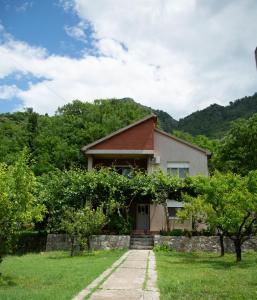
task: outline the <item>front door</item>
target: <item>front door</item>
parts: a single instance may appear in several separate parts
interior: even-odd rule
[[[137,229],[140,230],[149,230],[150,225],[149,210],[149,204],[137,204]]]

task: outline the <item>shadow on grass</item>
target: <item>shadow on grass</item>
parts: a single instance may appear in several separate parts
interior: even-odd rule
[[[238,268],[242,269],[246,269],[253,266],[253,261],[249,261],[248,259],[244,259],[244,257],[243,257],[241,262],[236,262],[236,258],[234,255],[234,261],[226,261],[226,254],[224,257],[218,256],[211,256],[205,257],[201,255],[202,254],[196,252],[186,253],[171,252],[167,255],[163,255],[167,257],[167,258],[167,259],[162,259],[162,263],[164,263],[167,265],[174,266],[189,265],[193,265],[199,268],[207,268],[205,267],[222,270],[223,269],[230,269],[235,267]],[[175,259],[171,261],[168,257]]]
[[[1,274],[0,275],[0,288],[6,287],[15,286],[17,285],[13,278],[10,276],[5,276]]]
[[[70,253],[69,252],[61,254],[62,255],[58,254],[54,254],[54,252],[51,256],[51,253],[48,257],[47,255],[47,259],[52,259],[56,260],[61,259],[69,259],[81,257],[86,257],[91,256],[89,257],[96,256],[94,252],[86,251],[88,252],[79,252],[74,254],[74,256],[70,256]]]

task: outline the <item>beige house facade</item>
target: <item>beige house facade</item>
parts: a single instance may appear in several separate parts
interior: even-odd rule
[[[211,154],[208,150],[204,149],[180,139],[161,130],[156,127],[157,119],[155,115],[151,115],[118,131],[82,148],[87,160],[87,168],[89,170],[98,166],[115,166],[120,173],[126,176],[131,168],[136,167],[150,173],[155,170],[160,169],[167,173],[184,178],[189,175],[192,176],[200,174],[208,177],[208,158]],[[135,203],[132,209],[132,214],[135,221],[134,232],[142,232],[157,233],[161,230],[167,230],[166,214],[166,210],[163,205],[155,204],[151,203],[151,199],[146,203]],[[179,202],[172,199],[167,199],[167,204],[169,215],[170,230],[179,228],[184,229],[192,229],[191,219],[183,223],[178,222],[176,215],[177,211],[183,207],[183,202]]]

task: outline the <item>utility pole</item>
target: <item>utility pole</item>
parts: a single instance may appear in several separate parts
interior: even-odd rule
[[[255,55],[256,67],[257,69],[257,46],[255,50]]]

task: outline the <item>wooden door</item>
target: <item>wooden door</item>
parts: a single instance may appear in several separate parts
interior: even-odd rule
[[[140,230],[149,230],[150,228],[150,209],[149,204],[137,204],[137,229]]]

